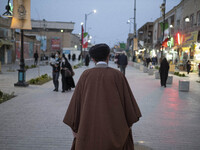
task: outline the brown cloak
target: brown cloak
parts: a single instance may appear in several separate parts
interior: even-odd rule
[[[63,121],[65,123],[71,127],[73,131],[77,133],[77,137],[75,138],[72,146],[72,150],[133,150],[134,148],[132,136],[131,129],[132,124],[138,121],[141,116],[139,108],[134,97],[127,81],[124,75],[119,71],[109,67],[106,65],[97,65],[95,68],[89,69],[84,72],[81,76],[78,82],[73,95],[67,111]]]

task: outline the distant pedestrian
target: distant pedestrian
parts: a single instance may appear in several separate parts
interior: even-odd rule
[[[166,58],[162,58],[164,59],[161,61],[160,69],[159,70],[160,74],[161,86],[162,86],[166,87],[166,83],[168,76],[169,67],[169,63],[168,63]]]
[[[79,62],[81,59],[81,54],[79,54],[78,59]]]
[[[118,64],[120,68],[120,70],[125,76],[125,70],[128,64],[128,59],[124,50],[123,52],[119,57]]]
[[[199,78],[200,76],[200,62],[198,66],[199,74]]]
[[[85,66],[89,66],[90,59],[88,54],[87,53],[85,60]]]
[[[69,62],[71,58],[71,54],[69,52],[68,57]]]
[[[76,55],[74,53],[72,56],[72,61],[75,61],[76,57]]]
[[[73,69],[72,69],[71,65],[65,56],[65,54],[63,54],[62,58],[61,67],[62,83],[62,92],[64,92],[70,90],[75,87],[74,81],[72,76],[74,75]]]
[[[114,63],[117,64],[118,64],[119,56],[118,52],[117,54],[116,52],[114,58]]]
[[[38,61],[38,56],[39,58],[37,50],[34,54],[34,65],[37,65]]]
[[[117,70],[112,68],[108,67],[109,55],[110,49],[108,45],[104,44],[98,44],[89,49],[89,53],[96,65],[96,67],[87,70],[83,72],[79,80],[72,97],[65,116],[63,122],[71,127],[74,135],[74,139],[71,150],[134,150],[134,145],[131,126],[138,121],[141,116],[140,110],[135,99],[125,76]]]
[[[146,58],[147,67],[148,69],[149,64],[151,61],[150,57],[148,57],[149,58]]]
[[[186,63],[187,74],[189,74],[189,73],[191,69],[191,63],[189,59]]]
[[[50,62],[51,67],[52,65],[52,71],[53,69],[52,73],[53,79],[53,83],[55,88],[56,89],[52,90],[58,92],[59,85],[59,81],[58,78],[59,80],[60,66],[61,61],[60,57],[60,53],[58,50],[55,55],[55,61]]]

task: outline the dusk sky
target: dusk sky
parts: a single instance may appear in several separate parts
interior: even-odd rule
[[[100,1],[94,0],[35,0],[31,0],[31,15],[32,19],[39,20],[44,19],[48,21],[55,21],[74,22],[75,24],[73,33],[77,34],[81,32],[81,28],[80,23],[84,22],[85,14],[90,12],[94,9],[98,10],[96,14],[92,14],[88,16],[87,25],[87,30],[92,37],[92,44],[102,43],[106,43],[111,46],[120,42],[126,42],[127,37],[129,32],[129,24],[126,23],[129,18],[133,18],[134,14],[134,0],[98,0]],[[161,16],[160,6],[164,0],[137,0],[136,9],[136,17],[137,29],[147,22],[153,21]],[[182,0],[166,0],[166,10],[168,11],[178,4]],[[7,0],[0,0],[0,14],[3,14],[5,10],[5,5],[7,4]],[[133,32],[133,25],[131,28],[131,32]]]

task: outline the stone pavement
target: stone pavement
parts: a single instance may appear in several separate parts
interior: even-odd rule
[[[200,150],[200,145],[199,141],[200,137],[200,93],[199,95],[200,84],[193,81],[191,81],[190,92],[178,92],[178,83],[179,77],[174,76],[174,80],[172,85],[167,85],[167,88],[160,87],[160,81],[149,75],[129,65],[126,70],[126,76],[143,115],[139,122],[133,125],[133,134],[136,145],[136,150],[144,150],[148,149],[159,150]],[[0,150],[70,150],[72,139],[71,129],[62,122],[65,113],[71,97],[73,93],[73,90],[67,93],[53,92],[53,86],[52,81],[40,86],[30,86],[26,88],[17,88],[12,86],[17,80],[17,74],[11,72],[9,73],[4,73],[0,75],[0,86],[4,91],[11,88],[8,92],[14,90],[18,96],[4,103],[0,104]],[[83,67],[75,70],[75,77],[74,77],[76,84],[80,74],[88,67]],[[41,74],[46,73],[51,74],[51,67],[47,66],[40,66]],[[37,68],[35,69],[30,69],[27,73],[27,79],[33,76],[37,76]],[[115,67],[117,66],[111,62],[110,66]],[[90,67],[95,66],[92,63]]]

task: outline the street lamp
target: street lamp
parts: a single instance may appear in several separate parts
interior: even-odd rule
[[[129,23],[129,33],[131,33],[131,24],[133,24],[135,23],[130,20],[130,19],[134,19],[132,18],[131,17],[127,22],[128,25]]]
[[[24,44],[23,46],[24,42],[24,31],[25,30],[21,29],[21,44],[20,59],[20,69],[18,71],[18,82],[13,85],[16,86],[20,86],[25,87],[29,85],[27,82],[25,82],[26,73],[24,59]],[[3,15],[3,16],[8,17],[12,17],[11,7],[10,4],[10,0],[8,0],[8,3],[6,7],[6,11]]]
[[[5,8],[6,10],[6,11],[3,15],[3,16],[8,17],[12,17],[12,13],[10,4],[10,0],[8,0],[8,3]]]
[[[93,11],[87,14],[85,14],[85,33],[86,31],[87,18],[89,15],[94,14],[98,11],[94,10]]]

